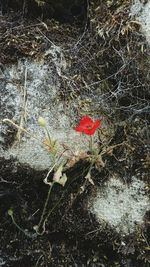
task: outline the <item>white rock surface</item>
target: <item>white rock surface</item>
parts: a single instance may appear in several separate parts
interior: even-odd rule
[[[106,222],[118,232],[125,234],[129,234],[135,231],[136,224],[141,225],[143,222],[143,218],[147,210],[149,210],[150,204],[149,198],[145,193],[144,189],[145,185],[143,181],[138,180],[136,177],[132,177],[132,184],[128,185],[124,183],[119,178],[113,177],[97,192],[97,195],[92,201],[93,204],[90,207],[91,212],[95,214],[100,223]]]
[[[146,1],[148,2],[144,4],[144,1],[136,0],[134,2],[133,0],[133,5],[131,7],[131,14],[129,14],[133,17],[135,16],[137,20],[141,23],[142,30],[146,37],[148,43],[150,44],[150,1]]]
[[[0,87],[1,94],[0,117],[0,121],[7,118],[13,120],[19,125],[22,117],[22,121],[21,125],[31,133],[37,136],[42,141],[44,137],[44,131],[38,124],[39,115],[45,118],[52,138],[57,139],[61,143],[68,145],[73,151],[81,150],[87,146],[81,137],[79,133],[75,132],[73,128],[75,124],[75,115],[70,105],[69,113],[65,112],[63,103],[58,96],[61,89],[60,86],[60,77],[66,66],[66,62],[60,49],[52,47],[52,49],[47,51],[45,55],[46,60],[36,61],[20,60],[18,64],[7,67],[4,74],[5,78],[5,82]],[[48,169],[51,165],[51,161],[49,152],[43,148],[43,147],[38,141],[24,133],[20,137],[20,142],[17,141],[15,144],[5,151],[5,138],[8,132],[8,125],[3,123],[0,126],[0,143],[1,141],[0,149],[4,157],[8,158],[11,156],[15,158],[21,163],[30,165],[30,167],[39,170]]]

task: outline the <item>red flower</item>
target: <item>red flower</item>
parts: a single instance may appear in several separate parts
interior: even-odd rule
[[[95,132],[97,128],[101,126],[101,122],[100,120],[96,120],[95,122],[89,117],[87,116],[83,116],[85,117],[82,117],[79,124],[75,129],[77,132],[82,132],[86,134],[87,135],[93,135]]]

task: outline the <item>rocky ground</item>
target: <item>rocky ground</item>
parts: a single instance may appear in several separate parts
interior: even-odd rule
[[[79,1],[71,1],[70,7],[63,6],[60,17],[57,6],[53,5],[53,12],[45,13],[44,6],[36,6],[38,12],[32,16],[28,5],[25,13],[21,6],[10,4],[8,0],[8,7],[1,5],[0,26],[0,160],[0,266],[13,267],[79,266],[104,267],[149,267],[149,232],[150,228],[149,195],[150,190],[149,177],[150,158],[149,141],[150,137],[149,126],[150,97],[149,84],[149,21],[148,17],[149,3],[137,1],[133,5],[128,1],[86,1],[79,5]],[[68,180],[63,188],[59,183],[53,186],[44,217],[43,232],[37,232],[36,227],[39,223],[49,188],[49,184],[45,184],[44,180],[48,172],[53,166],[53,158],[45,141],[44,129],[40,127],[38,120],[39,116],[45,117],[50,135],[59,142],[58,154],[63,153],[64,172]],[[81,117],[86,115],[102,120],[102,126],[96,132],[94,136],[94,149],[98,152],[97,159],[91,163],[89,159],[91,155],[89,148],[89,136],[81,135],[73,129]],[[48,175],[48,182],[52,181],[55,169]]]

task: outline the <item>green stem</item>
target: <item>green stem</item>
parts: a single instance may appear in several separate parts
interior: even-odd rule
[[[15,225],[17,229],[18,229],[26,235],[27,237],[32,238],[36,237],[36,236],[35,232],[34,234],[30,233],[26,230],[25,230],[19,226],[16,222],[14,218],[13,214],[14,213],[10,214],[10,216],[14,225]]]
[[[47,127],[45,127],[45,131],[49,140],[49,141],[51,145],[51,140],[52,142],[51,137],[49,131]]]
[[[93,136],[90,136],[89,143],[89,150],[91,153],[92,155],[93,149]]]
[[[62,195],[52,208],[48,211],[47,215],[43,221],[44,215],[44,214],[46,210],[46,209],[45,207],[45,211],[43,210],[43,216],[41,216],[42,219],[40,221],[36,230],[37,233],[41,235],[44,234],[45,229],[45,225],[48,220],[48,219],[50,216],[59,205],[62,199],[63,199],[66,192],[68,188],[74,181],[78,179],[79,178],[75,178],[71,183],[69,183],[66,189],[63,193]],[[39,227],[41,227],[42,225],[42,229],[43,231],[41,232],[39,231]],[[48,194],[49,197],[50,195],[50,193],[52,188],[50,188]],[[90,171],[93,165],[93,163],[90,165],[90,169],[89,169]],[[46,205],[44,207],[48,206],[47,205],[45,202]],[[48,197],[47,198],[48,200]],[[48,201],[47,202],[48,204]]]
[[[44,216],[46,212],[47,207],[49,200],[52,188],[54,184],[54,181],[50,186],[50,187],[48,191],[47,197],[45,202],[42,214],[37,228],[39,230],[41,226],[43,226],[44,221],[43,223]]]
[[[51,156],[53,163],[52,161],[53,165],[55,163],[55,159],[57,151],[57,149],[55,152],[56,141],[52,140],[48,129],[49,128],[45,127],[45,132],[48,139],[50,146]]]
[[[62,196],[60,198],[52,208],[51,211],[50,209],[45,219],[44,223],[46,223],[46,222],[51,214],[59,204],[63,198],[64,194],[62,194]]]

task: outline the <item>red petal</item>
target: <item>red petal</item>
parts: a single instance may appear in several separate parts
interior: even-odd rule
[[[79,132],[83,132],[88,135],[93,135],[95,132],[97,128],[101,126],[101,120],[97,120],[94,122],[89,116],[85,116],[81,118],[79,125],[75,128],[74,129]]]
[[[93,135],[94,134],[96,129],[92,128],[93,129],[85,129],[84,132],[86,135]]]
[[[101,126],[102,122],[101,120],[96,120],[94,124],[94,128],[95,127],[97,128]]]
[[[101,123],[101,122],[102,121],[99,120],[95,121],[95,122],[92,128],[90,129],[86,129],[88,128],[84,129],[84,133],[88,135],[93,135],[98,127],[100,127]]]
[[[74,128],[74,130],[79,132],[83,132],[83,127],[79,126],[78,126]]]
[[[82,117],[80,121],[80,125],[89,125],[93,124],[93,120],[88,116],[83,116],[85,117]]]

